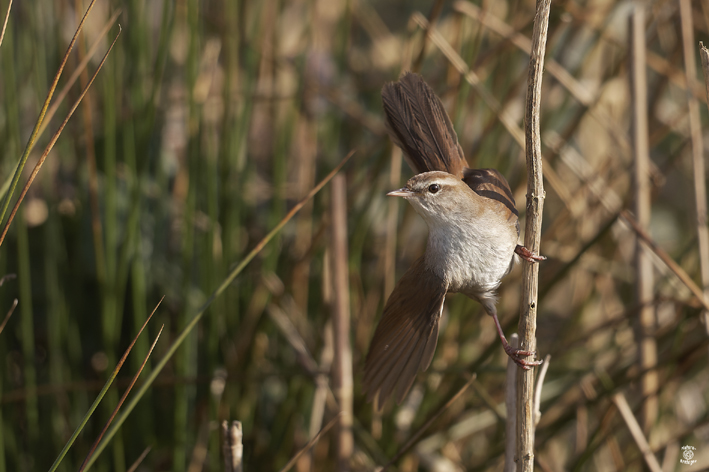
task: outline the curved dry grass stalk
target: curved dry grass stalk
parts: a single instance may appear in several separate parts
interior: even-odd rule
[[[148,316],[119,361],[104,386],[91,406],[84,416],[72,435],[67,442],[50,468],[50,472],[54,472],[59,466],[69,449],[73,444],[85,426],[100,402],[117,376],[138,339],[164,299],[164,296],[155,307],[149,316]],[[90,466],[87,462],[92,457],[91,452],[82,466],[82,469]],[[92,453],[98,443],[98,440],[92,449]]]
[[[0,325],[0,333],[2,333],[9,320],[18,304],[18,300],[19,299],[15,298],[8,312]]]
[[[63,71],[70,54],[88,17],[95,4],[96,0],[92,0],[80,22],[64,55],[50,87],[30,137],[22,155],[15,169],[8,191],[4,196],[2,207],[0,211],[0,223],[3,221],[10,201],[21,176],[23,170],[30,153],[34,146],[39,135],[39,130],[46,116],[46,113]]]
[[[12,0],[10,0],[8,4],[8,6],[7,10],[3,24],[2,30],[0,33],[0,46],[2,45],[4,38],[9,18],[12,6]]]
[[[340,412],[329,422],[296,454],[279,472],[286,472],[291,469],[302,455],[307,452],[319,441],[320,437],[332,428],[340,419],[343,413],[344,412]]]
[[[0,247],[4,241],[10,226],[22,202],[34,180],[38,174],[49,153],[60,136],[69,120],[81,102],[96,78],[121,33],[120,29],[111,45],[105,54],[91,79],[88,84],[72,107],[57,131],[51,139],[34,168],[17,201],[6,223],[0,236]],[[5,207],[3,210],[3,215],[11,197],[17,181],[13,179],[13,184],[6,196]],[[16,174],[19,181],[19,173],[27,158],[24,158]],[[36,130],[31,139],[35,140],[38,134]],[[52,97],[50,93],[48,99]],[[30,145],[27,150],[31,149]],[[42,115],[44,117],[44,109]]]
[[[631,409],[622,393],[616,393],[612,398],[613,403],[615,404],[629,429],[634,440],[641,451],[648,467],[653,472],[662,472],[662,468],[654,455],[644,434]]]
[[[111,16],[102,29],[89,49],[61,89],[57,94],[51,105],[48,109],[39,130],[38,136],[41,136],[52,119],[61,104],[71,88],[76,82],[85,70],[89,62],[101,45],[103,40],[117,20],[122,11],[119,7]]]
[[[88,462],[94,453],[98,445],[129,394],[143,370],[159,339],[165,325],[162,325],[140,367],[132,379],[130,384],[122,396],[101,432],[93,444],[82,465],[79,470],[79,472],[83,472],[87,466]],[[157,308],[160,304],[159,302],[149,317],[157,310]],[[145,322],[147,323],[150,318]]]

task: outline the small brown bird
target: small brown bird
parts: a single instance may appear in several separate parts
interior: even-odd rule
[[[382,95],[388,131],[394,143],[402,149],[409,165],[417,174],[402,188],[387,194],[406,198],[428,225],[429,235],[425,254],[416,261],[397,283],[385,306],[381,321],[377,327],[366,359],[363,385],[369,402],[378,396],[378,404],[382,405],[395,389],[397,401],[401,402],[410,388],[419,370],[426,370],[431,363],[437,342],[440,318],[446,294],[460,292],[481,303],[486,312],[493,317],[505,351],[522,368],[527,369],[542,362],[524,360],[520,356],[533,356],[534,352],[514,349],[508,344],[497,317],[495,292],[501,280],[514,265],[517,254],[529,262],[544,260],[517,243],[519,235],[518,211],[506,179],[496,169],[469,169],[450,120],[440,100],[419,74],[403,73],[399,81],[383,86]]]

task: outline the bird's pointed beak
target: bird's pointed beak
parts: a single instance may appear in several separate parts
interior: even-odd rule
[[[413,192],[404,186],[403,188],[398,189],[390,192],[385,195],[390,196],[406,197],[411,196]]]

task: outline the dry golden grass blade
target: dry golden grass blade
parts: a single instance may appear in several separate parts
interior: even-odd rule
[[[612,400],[618,409],[630,432],[633,438],[644,457],[645,461],[651,472],[662,472],[662,468],[654,455],[644,434],[631,409],[622,393],[613,394]]]
[[[164,295],[146,319],[138,332],[122,356],[98,395],[89,409],[84,416],[72,435],[67,442],[50,468],[50,472],[56,471],[69,449],[83,429],[91,416],[115,379],[126,360],[129,354],[150,320],[164,299]],[[99,441],[98,439],[82,466],[82,470],[85,467]]]
[[[2,333],[5,327],[13,313],[18,304],[18,299],[14,299],[13,303],[12,303],[11,307],[0,325],[0,333]]]
[[[144,368],[157,343],[164,328],[164,325],[162,325],[140,367],[132,379],[101,432],[93,444],[78,472],[82,472],[86,468],[98,445],[114,419]],[[146,320],[116,368],[119,369],[125,360],[128,354],[132,349],[138,338],[164,299],[163,296]]]
[[[135,472],[137,469],[141,464],[153,447],[149,446],[148,446],[127,470],[126,472]]]
[[[8,6],[7,10],[3,24],[2,30],[0,33],[0,46],[2,45],[4,38],[9,18],[10,13],[12,6],[12,0],[10,0],[8,4]]]
[[[82,18],[63,57],[55,75],[39,114],[27,144],[13,174],[8,190],[3,199],[0,211],[0,223],[3,221],[12,196],[16,188],[29,155],[34,146],[39,135],[39,130],[45,118],[47,110],[71,51],[78,38],[88,16],[94,7],[96,0],[92,0]],[[0,239],[0,246],[2,242]]]
[[[292,468],[293,466],[303,454],[307,452],[319,441],[320,437],[332,428],[338,421],[342,415],[342,411],[317,433],[294,457],[279,471],[282,472],[286,472]]]
[[[67,123],[95,80],[117,40],[120,35],[121,31],[119,30],[111,45],[105,54],[91,79],[88,84],[72,107],[57,131],[51,139],[34,168],[13,209],[6,223],[0,236],[0,246],[2,245],[12,222],[22,202],[34,180],[38,174],[49,153],[58,139]],[[12,191],[5,195],[9,202]]]
[[[703,292],[689,276],[651,237],[625,209],[619,215],[623,220],[627,222],[636,233],[647,245],[668,267],[684,284],[692,293],[697,299],[704,309],[709,310],[709,303],[705,301]]]
[[[55,99],[52,104],[48,109],[39,131],[38,136],[43,134],[54,115],[71,88],[76,82],[86,68],[89,62],[101,45],[103,39],[108,33],[123,10],[117,9],[112,15],[96,38],[88,52],[84,56],[60,91],[56,95]]]

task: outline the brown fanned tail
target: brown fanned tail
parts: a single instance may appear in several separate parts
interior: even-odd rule
[[[416,173],[432,171],[444,171],[462,178],[463,169],[468,166],[451,122],[440,100],[420,75],[406,71],[397,82],[386,84],[382,91],[383,104],[387,119],[387,129],[394,143],[402,149],[409,164]]]

